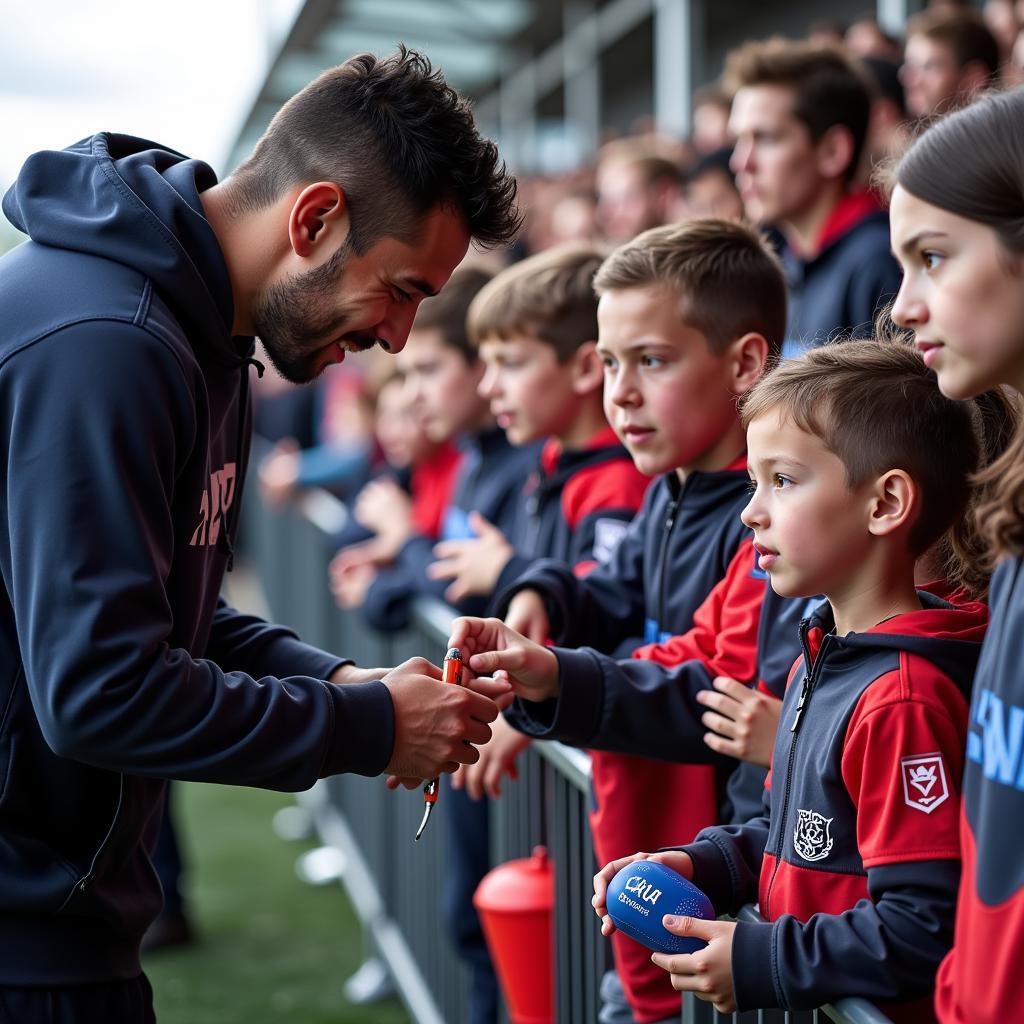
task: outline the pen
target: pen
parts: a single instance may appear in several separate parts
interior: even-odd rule
[[[447,650],[443,663],[442,672],[442,682],[461,686],[463,665],[461,650],[453,647]],[[423,789],[424,803],[424,810],[423,817],[415,836],[415,841],[419,840],[427,824],[434,806],[437,800],[439,788],[439,779],[435,779],[426,782]]]

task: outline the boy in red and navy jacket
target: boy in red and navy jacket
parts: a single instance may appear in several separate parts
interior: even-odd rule
[[[721,914],[757,899],[765,923],[701,922],[665,917],[666,928],[707,941],[707,947],[691,955],[653,955],[678,989],[692,991],[724,1012],[769,1007],[804,1010],[849,994],[896,1003],[887,1010],[897,1020],[930,1020],[930,993],[938,964],[951,942],[956,883],[960,869],[957,827],[969,691],[988,615],[982,603],[951,604],[914,589],[914,561],[964,515],[980,451],[969,409],[942,396],[917,352],[898,344],[855,343],[825,347],[780,367],[752,392],[744,408],[754,494],[743,515],[775,591],[789,597],[822,592],[828,600],[801,625],[802,651],[786,693],[762,815],[742,825],[705,829],[690,846],[657,856],[701,886]],[[606,866],[595,883],[595,908],[603,915],[605,886],[626,859]]]
[[[764,581],[750,576],[753,553],[738,514],[746,500],[747,481],[744,436],[735,401],[752,386],[779,349],[785,322],[785,286],[777,260],[755,230],[730,221],[698,220],[645,232],[610,255],[595,279],[600,298],[598,351],[604,365],[604,412],[643,473],[660,474],[611,558],[581,579],[560,562],[540,561],[498,599],[509,626],[540,643],[549,637],[568,646],[587,645],[643,664],[672,657],[665,641],[692,628],[696,611],[737,559],[735,602],[729,611],[749,633],[752,651]],[[681,832],[718,822],[726,771],[707,764],[668,764],[642,757],[595,750],[592,760],[593,809],[591,825],[599,863],[644,845],[665,845]],[[627,1012],[643,1023],[678,1016],[680,1000],[632,943],[616,941],[615,954],[620,984],[609,978],[606,1005],[628,998]],[[475,770],[485,768],[501,731],[483,749]]]

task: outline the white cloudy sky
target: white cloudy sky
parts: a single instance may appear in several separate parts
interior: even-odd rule
[[[4,132],[0,153],[0,192],[5,191],[26,156],[39,149],[60,148],[102,129],[140,135],[210,162],[220,174],[233,138],[261,82],[274,41],[289,25],[299,0],[0,0],[0,123]]]

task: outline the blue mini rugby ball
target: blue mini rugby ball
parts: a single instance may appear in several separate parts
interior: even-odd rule
[[[617,929],[653,951],[672,954],[694,952],[707,946],[703,940],[676,936],[663,927],[662,918],[667,914],[713,920],[716,916],[713,906],[705,894],[677,872],[656,861],[640,860],[627,865],[615,875],[608,887],[606,901],[607,911]]]

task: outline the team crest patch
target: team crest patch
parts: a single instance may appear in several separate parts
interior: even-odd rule
[[[798,809],[798,820],[794,830],[793,843],[797,854],[806,861],[818,861],[826,858],[833,846],[833,838],[830,831],[830,825],[834,818],[826,818],[816,811]]]
[[[941,754],[936,753],[928,755],[902,758],[900,763],[905,802],[909,806],[929,815],[949,798],[949,790]]]
[[[605,518],[595,520],[593,552],[595,560],[600,563],[605,563],[611,558],[628,527],[628,523],[619,519]]]

